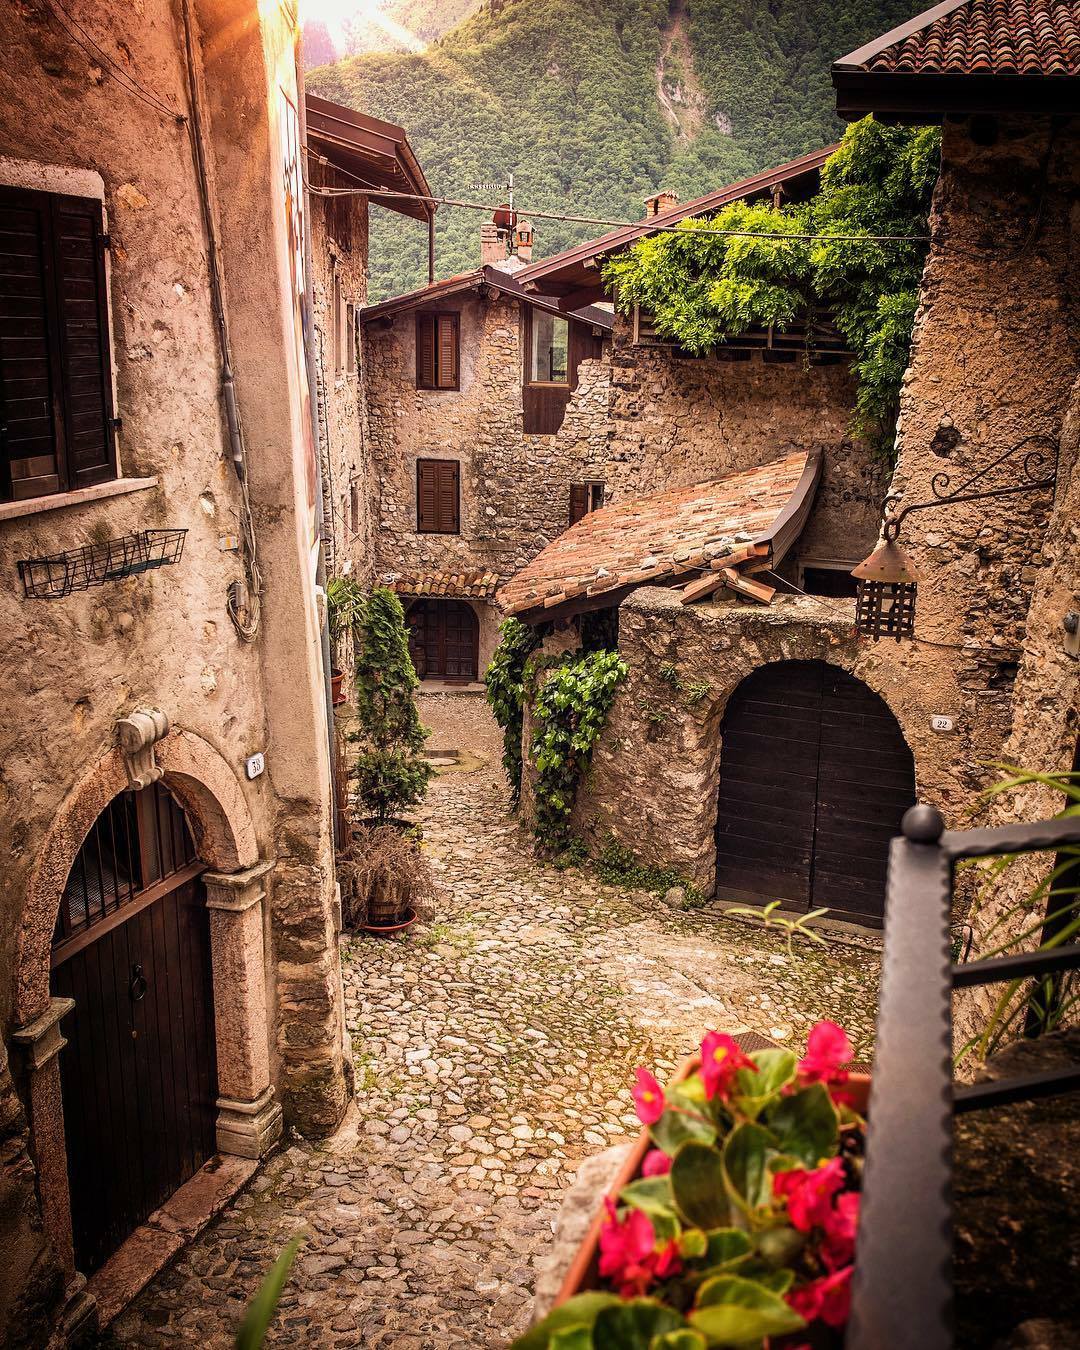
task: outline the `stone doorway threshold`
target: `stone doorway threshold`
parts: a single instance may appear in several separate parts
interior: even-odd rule
[[[95,1301],[99,1327],[103,1331],[162,1269],[220,1212],[247,1183],[259,1168],[259,1161],[230,1155],[216,1155],[132,1233],[106,1262],[87,1282],[86,1292]]]
[[[420,680],[419,692],[423,694],[441,693],[450,694],[483,694],[486,687],[484,683],[479,681],[459,682],[451,682],[434,678]]]

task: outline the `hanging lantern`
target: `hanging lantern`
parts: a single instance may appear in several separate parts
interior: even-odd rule
[[[906,554],[893,538],[886,538],[884,543],[850,573],[858,580],[856,626],[858,632],[876,641],[882,637],[891,637],[898,641],[913,637],[917,582],[921,577]]]

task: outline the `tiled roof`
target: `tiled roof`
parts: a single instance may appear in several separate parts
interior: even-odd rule
[[[432,596],[489,598],[495,595],[499,582],[499,575],[493,572],[458,572],[431,571],[389,574],[384,580],[389,587],[398,594],[409,596]]]
[[[962,75],[1080,76],[1080,0],[959,0],[937,6],[845,59],[843,63],[868,71],[915,75],[953,74]]]
[[[820,466],[819,458],[802,450],[765,465],[696,485],[625,499],[591,513],[556,539],[499,590],[498,601],[508,613],[536,615],[571,601],[621,591],[646,583],[662,584],[679,575],[710,569],[714,562],[740,555],[739,562],[752,562],[752,544],[769,544],[778,528],[809,504]],[[784,547],[795,536],[786,534]]]
[[[560,314],[564,317],[609,330],[614,326],[614,316],[611,311],[589,305],[564,314],[553,299],[526,291],[513,275],[491,265],[486,265],[469,272],[456,275],[386,300],[362,308],[358,317],[362,323],[440,301],[448,296],[489,287],[533,307]]]

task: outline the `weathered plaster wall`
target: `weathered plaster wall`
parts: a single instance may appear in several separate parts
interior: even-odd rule
[[[799,449],[821,448],[823,455],[823,477],[812,516],[796,551],[802,557],[859,561],[874,545],[888,474],[884,460],[848,434],[854,403],[854,383],[847,364],[807,365],[802,360],[770,365],[756,352],[746,361],[683,358],[668,349],[633,345],[630,321],[621,315],[616,320],[612,365],[612,434],[608,477],[611,498],[686,485],[770,461]]]
[[[368,377],[370,428],[378,497],[377,571],[382,574],[411,570],[492,570],[507,579],[568,526],[569,483],[603,474],[608,434],[609,367],[606,360],[584,361],[561,430],[555,435],[524,435],[522,413],[520,313],[517,301],[469,296],[446,301],[444,307],[460,309],[461,388],[456,391],[419,390],[415,386],[415,318],[412,312],[397,316],[388,328],[377,322],[365,325],[365,360]],[[423,458],[450,459],[460,462],[461,530],[459,535],[420,534],[416,529],[416,460]]]

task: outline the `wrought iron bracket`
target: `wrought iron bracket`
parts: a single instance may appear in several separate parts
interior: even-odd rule
[[[949,473],[939,472],[931,480],[932,498],[898,508],[903,495],[895,491],[886,497],[883,507],[883,536],[886,541],[896,540],[903,520],[911,513],[950,504],[1004,497],[1053,488],[1056,484],[1060,443],[1054,438],[1043,435],[1031,435],[1018,442],[953,488]],[[1031,447],[1023,456],[1017,482],[983,490],[971,490],[993,472],[1026,448]]]

